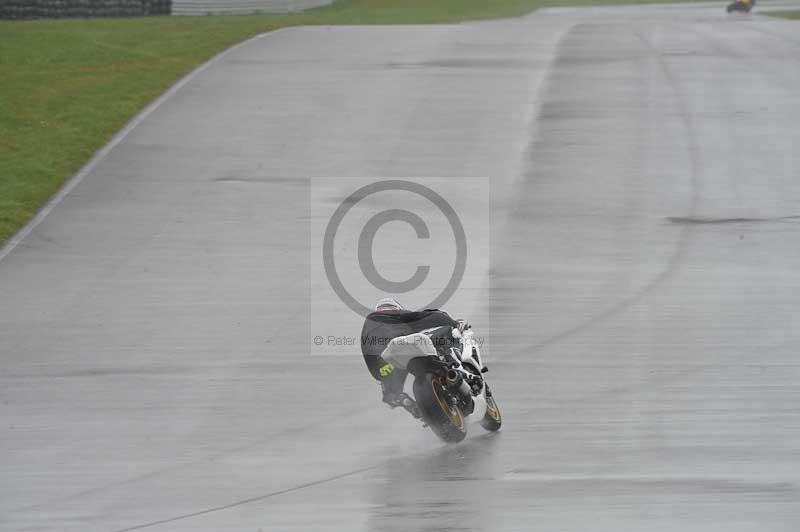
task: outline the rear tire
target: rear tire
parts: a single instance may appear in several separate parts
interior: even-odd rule
[[[416,401],[424,420],[438,437],[447,442],[459,442],[465,438],[467,431],[467,427],[464,416],[458,407],[449,405],[445,398],[445,388],[438,375],[431,373],[425,373],[414,380],[413,388]]]

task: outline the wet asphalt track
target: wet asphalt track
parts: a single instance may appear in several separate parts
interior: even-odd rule
[[[239,48],[197,75],[134,128],[0,264],[0,529],[7,531],[426,531],[797,531],[800,521],[800,25],[761,17],[726,17],[720,6],[546,10],[524,19],[447,26],[302,28],[274,32]],[[497,436],[477,435],[454,447],[443,446],[404,415],[383,409],[358,356],[309,355],[309,177],[339,176],[491,176],[492,268],[486,276],[488,315],[472,321],[490,332],[490,373],[507,424]],[[357,317],[338,312],[329,323],[351,335],[361,327]]]

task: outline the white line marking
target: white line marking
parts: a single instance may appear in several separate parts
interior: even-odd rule
[[[241,47],[261,38],[278,32],[283,29],[292,29],[291,28],[279,28],[270,32],[262,33],[230,47],[211,58],[181,79],[165,92],[141,111],[122,128],[109,142],[93,155],[89,161],[72,177],[59,190],[37,213],[33,218],[14,235],[7,242],[0,250],[0,262],[9,255],[47,216],[95,167],[100,162],[134,129],[162,104],[198,75],[225,56]]]

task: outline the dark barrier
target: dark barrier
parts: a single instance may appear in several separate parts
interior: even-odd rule
[[[0,19],[62,18],[122,17],[134,17],[156,15],[167,15],[171,13],[172,0],[0,0]]]

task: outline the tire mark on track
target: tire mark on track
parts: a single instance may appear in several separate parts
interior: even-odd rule
[[[454,452],[461,452],[475,445],[481,446],[497,437],[499,433],[493,432],[488,432],[456,444],[451,444],[430,449],[420,450],[404,454],[398,454],[374,464],[346,472],[311,481],[290,487],[212,507],[167,518],[152,521],[120,529],[116,529],[110,532],[130,532],[200,516],[230,509],[265,500],[282,495],[299,491],[304,489],[311,488],[382,468],[393,462],[407,460],[414,457],[421,458],[430,455],[434,456],[442,454],[450,455]]]
[[[231,448],[221,450],[206,457],[180,463],[146,472],[129,478],[108,483],[71,494],[11,510],[11,512],[19,512],[35,510],[52,506],[56,504],[66,503],[99,493],[104,493],[111,489],[149,480],[171,473],[202,464],[210,463],[236,454],[253,450],[265,444],[288,437],[293,437],[308,431],[312,428],[304,425],[287,429],[259,440]],[[363,409],[359,408],[347,412],[337,419],[326,422],[316,423],[315,428],[337,424],[363,413]]]
[[[56,504],[69,502],[98,493],[102,493],[114,488],[128,485],[156,478],[162,475],[176,472],[186,468],[216,461],[240,453],[255,449],[267,443],[272,443],[283,438],[296,436],[313,429],[307,425],[284,429],[279,432],[238,446],[220,450],[205,457],[163,467],[120,480],[115,481],[67,495],[53,498],[22,507],[15,508],[12,512],[30,511],[52,506]],[[363,413],[363,408],[355,408],[345,412],[334,420],[318,423],[312,428],[317,428],[337,424]],[[275,340],[285,337],[288,328],[279,325],[272,337]],[[303,318],[304,312],[301,310],[287,315],[286,322]]]
[[[596,315],[589,318],[540,342],[533,344],[502,359],[511,361],[545,349],[608,320],[640,301],[672,277],[685,259],[691,235],[695,228],[690,224],[682,225],[677,246],[667,263],[666,268],[636,292],[620,301]],[[687,219],[696,217],[698,202],[698,186],[703,167],[699,152],[699,145],[689,106],[679,81],[663,57],[660,50],[645,37],[640,30],[632,28],[634,34],[650,53],[648,57],[655,60],[662,74],[673,92],[681,121],[688,140],[686,147],[690,169],[690,178],[692,193]]]
[[[112,532],[129,532],[157,526],[229,509],[265,500],[270,498],[335,481],[369,471],[377,468],[384,464],[377,464],[343,473],[291,487],[244,499],[218,506],[163,519],[140,524],[121,529],[117,529]]]

